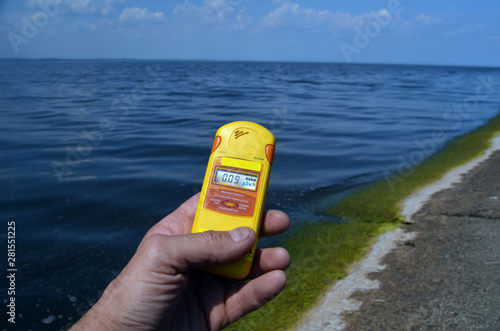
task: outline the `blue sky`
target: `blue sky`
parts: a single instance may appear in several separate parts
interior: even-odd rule
[[[297,61],[467,65],[500,67],[500,2],[496,0],[454,1],[421,0],[347,1],[323,0],[302,1],[294,0],[188,0],[155,1],[115,0],[0,0],[0,57],[41,58],[111,58]]]

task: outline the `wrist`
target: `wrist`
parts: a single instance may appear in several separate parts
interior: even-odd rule
[[[113,293],[116,287],[116,280],[109,284],[99,300],[88,310],[85,314],[70,330],[73,331],[88,330],[105,331],[124,330],[125,328],[120,326],[120,320],[119,313],[114,308],[116,305]]]

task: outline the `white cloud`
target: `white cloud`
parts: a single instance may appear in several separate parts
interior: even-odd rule
[[[68,6],[72,9],[76,11],[82,11],[82,12],[87,10],[91,7],[94,7],[92,6],[88,6],[91,5],[91,0],[74,0],[72,1],[67,1],[66,4]],[[91,8],[92,11],[95,8]]]
[[[40,8],[44,6],[48,6],[50,8],[54,8],[55,4],[57,4],[58,11],[75,13],[84,15],[88,15],[99,14],[103,16],[106,16],[114,12],[114,5],[123,3],[127,0],[28,0],[27,6],[31,8]]]
[[[286,1],[273,11],[267,14],[260,22],[260,28],[292,27],[310,29],[351,29],[355,27],[361,27],[368,21],[373,20],[377,17],[385,21],[393,21],[393,17],[386,8],[378,11],[374,11],[354,16],[344,12],[334,12],[327,10],[319,10],[311,8],[302,8],[299,4]]]
[[[250,16],[248,15],[247,15],[245,7],[244,9],[243,7],[237,15],[236,14],[235,22],[232,26],[236,29],[243,29],[248,25],[250,24],[251,20]]]
[[[163,12],[152,12],[146,8],[142,8],[134,7],[132,8],[125,8],[122,12],[119,18],[119,22],[136,21],[144,21],[148,20],[159,21],[163,21],[165,18]]]
[[[189,21],[190,24],[199,23],[226,24],[235,29],[243,29],[251,22],[251,18],[247,13],[245,7],[238,8],[242,1],[236,0],[229,1],[225,0],[206,0],[202,6],[197,6],[192,4],[187,0],[182,4],[178,5],[173,9],[173,14],[182,20]]]
[[[448,31],[443,35],[446,37],[458,37],[470,35],[479,34],[485,31],[486,31],[487,27],[485,25],[475,22],[467,22],[467,23],[461,26],[455,28]]]
[[[424,14],[421,14],[415,18],[415,21],[424,25],[428,25],[442,22],[440,18],[432,17],[429,16]]]
[[[113,7],[115,3],[123,3],[127,0],[105,0],[103,5],[100,11],[101,15],[108,15],[114,12],[114,7]]]

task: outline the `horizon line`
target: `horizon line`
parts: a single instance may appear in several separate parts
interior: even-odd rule
[[[196,58],[188,59],[148,58],[133,58],[123,57],[111,58],[113,57],[105,58],[96,57],[94,58],[79,58],[39,57],[0,57],[0,61],[13,61],[17,60],[26,61],[102,61],[160,61],[183,62],[232,62],[277,63],[299,63],[322,64],[353,65],[383,65],[406,66],[424,66],[447,67],[464,67],[487,68],[500,68],[500,66],[490,65],[466,64],[462,64],[418,63],[399,63],[377,62],[350,62],[303,60],[263,60],[255,59],[251,60],[247,59],[194,59]]]

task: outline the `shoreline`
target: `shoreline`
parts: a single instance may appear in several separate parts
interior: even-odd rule
[[[273,330],[337,329],[343,329],[342,313],[355,314],[362,303],[349,299],[358,290],[362,293],[371,293],[370,289],[377,288],[378,282],[371,281],[366,275],[378,271],[383,273],[382,259],[389,254],[394,247],[407,247],[400,242],[414,242],[415,234],[406,234],[413,225],[402,215],[405,201],[411,207],[406,207],[406,214],[419,207],[429,195],[422,194],[429,185],[444,180],[437,187],[443,189],[445,181],[450,181],[449,185],[461,179],[461,174],[478,165],[499,147],[500,123],[499,113],[481,127],[451,140],[442,149],[425,160],[395,185],[390,185],[382,179],[350,195],[331,207],[326,213],[344,220],[339,222],[312,222],[306,226],[290,234],[285,243],[293,262],[286,272],[288,281],[285,290],[264,308],[253,312],[228,328],[228,330],[250,329]],[[401,227],[405,222],[408,227]]]
[[[405,199],[403,204],[403,208],[401,215],[405,217],[405,223],[412,223],[412,217],[430,198],[433,194],[445,189],[451,188],[455,184],[459,183],[461,180],[463,175],[467,173],[483,162],[489,159],[494,152],[500,150],[500,134],[491,140],[491,145],[488,149],[484,151],[484,154],[472,160],[461,166],[452,169],[444,175],[438,180],[425,186],[424,188],[418,190]]]
[[[347,326],[342,317],[345,312],[358,310],[363,302],[350,298],[355,292],[376,289],[380,288],[380,282],[376,280],[371,280],[366,276],[371,273],[384,270],[388,267],[382,264],[382,260],[397,247],[398,243],[410,241],[418,237],[418,233],[413,231],[406,231],[400,226],[395,230],[391,230],[377,237],[365,258],[355,263],[349,272],[347,277],[338,281],[302,319],[298,326],[292,330],[322,330],[326,328],[333,330],[342,330]],[[404,200],[401,215],[405,217],[405,223],[413,223],[412,216],[425,205],[433,194],[452,187],[456,184],[461,182],[463,176],[490,158],[493,153],[500,150],[500,134],[491,140],[491,146],[481,155],[469,161],[465,164],[454,168],[447,172],[439,179],[416,191]]]

